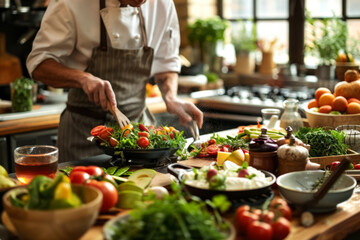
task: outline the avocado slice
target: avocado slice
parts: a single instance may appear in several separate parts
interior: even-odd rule
[[[137,203],[141,201],[142,199],[143,194],[136,191],[126,190],[124,191],[120,191],[118,197],[119,195],[118,201],[116,205],[116,207],[123,209],[131,209],[135,207]]]
[[[152,169],[141,169],[134,172],[134,173],[129,176],[128,180],[133,182],[144,189],[149,186],[152,180],[156,175],[156,171]]]
[[[123,183],[118,186],[118,190],[119,192],[128,190],[133,191],[134,191],[138,192],[142,194],[144,191],[144,189],[143,188],[139,186],[135,183],[131,181],[130,181]]]

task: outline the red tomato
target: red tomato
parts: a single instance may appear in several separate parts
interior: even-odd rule
[[[360,164],[354,164],[354,169],[360,169]]]
[[[213,145],[210,145],[206,147],[206,151],[209,155],[214,156],[216,156],[218,151],[219,151],[219,147],[215,144],[211,144]]]
[[[236,215],[240,214],[241,212],[248,211],[249,213],[250,209],[250,206],[248,205],[243,205],[239,207],[236,209]]]
[[[148,138],[149,137],[149,133],[145,132],[138,132],[138,136],[143,137],[147,137]]]
[[[266,210],[263,213],[262,218],[261,216],[261,220],[267,223],[271,223],[273,220],[275,216],[274,212]]]
[[[115,138],[111,137],[110,136],[109,142],[112,147],[113,147],[117,146],[118,142]]]
[[[260,209],[255,209],[251,212],[259,216],[259,219],[262,217],[263,211]]]
[[[92,176],[100,176],[104,173],[102,169],[100,167],[96,166],[88,166],[86,170],[87,173]]]
[[[102,139],[108,141],[110,139],[111,135],[113,132],[114,131],[113,128],[109,127],[106,127],[108,128],[102,130],[99,134],[98,136]]]
[[[199,153],[197,157],[202,158],[209,157],[210,156],[207,152],[205,148],[202,148]]]
[[[149,130],[145,125],[141,124],[139,124],[139,130],[142,131],[149,132]]]
[[[170,139],[174,139],[175,135],[174,132],[170,132],[169,137],[170,135]]]
[[[239,213],[237,213],[236,218],[236,223],[240,232],[246,233],[247,231],[248,226],[253,222],[259,220],[259,216],[251,212],[247,211],[243,211]]]
[[[142,148],[147,148],[149,145],[149,139],[146,137],[140,137],[137,141],[138,146]]]
[[[291,225],[289,221],[285,218],[283,217],[279,217],[275,222],[270,225],[272,225],[273,233],[273,239],[276,240],[281,240],[285,238],[290,232]]]
[[[244,155],[245,153],[249,153],[249,151],[245,149],[239,148],[243,151]]]
[[[248,240],[271,240],[273,235],[273,230],[270,224],[264,222],[256,221],[252,221],[248,226],[246,235]]]
[[[80,184],[84,183],[88,180],[90,179],[90,175],[88,173],[81,171],[71,171],[69,175],[70,180],[72,184],[76,184],[76,183]]]
[[[225,152],[229,152],[230,150],[229,145],[225,145],[223,146],[222,146],[220,151]]]
[[[96,166],[77,166],[72,169],[71,173],[74,172],[78,172],[76,171],[88,173],[91,176],[100,176],[104,173],[102,169],[100,167]]]
[[[277,215],[279,214],[289,220],[291,220],[292,214],[291,208],[289,206],[285,200],[281,198],[275,198],[270,204],[270,208],[274,211],[275,215]]]
[[[92,132],[90,132],[92,136],[98,136],[102,130],[106,129],[106,127],[102,125],[100,125],[95,127],[90,131]]]
[[[92,186],[98,189],[102,192],[103,196],[102,205],[100,211],[102,212],[106,212],[116,204],[118,200],[118,193],[116,187],[111,183],[107,181],[100,181],[94,180],[90,180],[85,184],[91,186]]]
[[[209,139],[208,141],[208,145],[211,145],[216,144],[216,140],[214,139]]]

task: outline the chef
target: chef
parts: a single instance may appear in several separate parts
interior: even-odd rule
[[[107,104],[108,100],[111,106],[117,106],[131,121],[149,124],[156,121],[145,105],[145,86],[149,78],[153,76],[160,89],[168,112],[178,116],[181,124],[186,126],[190,121],[195,120],[201,129],[203,121],[203,114],[193,103],[181,100],[177,96],[177,87],[178,73],[181,66],[178,54],[180,42],[178,19],[173,1],[165,0],[51,0],[44,15],[40,29],[34,41],[32,50],[27,59],[27,68],[33,79],[37,80],[56,88],[69,88],[67,106],[61,116],[58,132],[59,162],[78,160],[82,158],[102,153],[94,145],[86,140],[92,127],[114,121],[113,116],[108,112]]]

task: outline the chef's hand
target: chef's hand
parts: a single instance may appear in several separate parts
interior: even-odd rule
[[[116,98],[113,90],[111,85],[109,81],[101,79],[90,74],[89,73],[87,81],[83,81],[82,88],[87,95],[89,100],[89,101],[93,102],[98,105],[102,105],[101,106],[104,110],[108,110],[107,105],[108,100],[109,102],[112,107],[117,105],[116,102]]]
[[[189,126],[189,123],[194,119],[197,123],[199,128],[201,129],[203,124],[203,114],[193,103],[186,101],[184,101],[178,98],[174,98],[174,99],[166,101],[167,111],[178,116],[181,124],[184,126]]]

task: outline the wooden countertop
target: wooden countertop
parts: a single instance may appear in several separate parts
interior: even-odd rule
[[[5,121],[0,122],[0,136],[4,136],[14,134],[34,131],[54,128],[58,128],[60,118],[60,114],[53,114],[49,115],[35,117],[30,117],[21,119]],[[153,114],[155,114],[166,112],[166,106],[164,102],[160,100],[155,102],[146,103],[149,109]],[[186,100],[194,102],[195,101],[189,98],[186,98]]]

